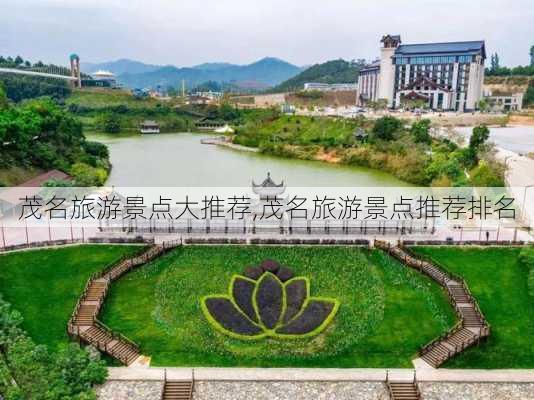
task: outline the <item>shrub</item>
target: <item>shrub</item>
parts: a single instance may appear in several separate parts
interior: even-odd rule
[[[89,141],[85,141],[82,146],[83,146],[84,150],[89,154],[95,156],[99,158],[103,158],[107,159],[109,156],[109,151],[106,145],[103,144],[98,142]]]
[[[481,160],[478,165],[471,171],[470,175],[471,185],[478,187],[500,187],[504,186],[504,169],[498,165],[494,162],[490,163],[484,160]]]
[[[94,399],[95,395],[92,390],[92,384],[103,383],[107,374],[107,369],[104,362],[93,358],[76,344],[71,344],[60,349],[57,354],[49,352],[46,346],[35,344],[25,333],[21,328],[23,320],[20,314],[12,309],[9,304],[0,298],[0,346],[2,353],[0,360],[0,390],[5,398],[10,400],[33,399],[39,400],[44,399],[56,400],[63,399],[83,400]]]
[[[75,184],[81,187],[100,186],[104,184],[107,177],[107,172],[102,168],[96,168],[91,166],[84,163],[77,163],[72,166],[70,173],[74,178]]]
[[[402,121],[394,117],[389,116],[385,116],[376,120],[373,128],[373,132],[375,136],[379,139],[388,141],[394,139],[394,135],[399,132],[402,127]]]
[[[431,144],[432,139],[429,133],[429,129],[431,124],[431,121],[427,119],[423,119],[413,123],[410,131],[413,136],[416,143],[422,143]]]
[[[104,133],[117,133],[121,132],[121,122],[120,118],[117,114],[111,113],[106,113],[102,115],[101,114],[98,124]]]

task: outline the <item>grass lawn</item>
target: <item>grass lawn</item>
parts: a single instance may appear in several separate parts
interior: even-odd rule
[[[179,366],[230,366],[375,367],[409,367],[416,352],[424,344],[445,331],[454,324],[454,315],[442,290],[428,279],[401,265],[383,253],[347,247],[263,247],[197,246],[178,249],[127,275],[113,285],[107,300],[102,317],[104,322],[140,344],[143,353],[152,357],[152,365]],[[293,340],[262,339],[258,341],[243,341],[228,337],[213,330],[200,310],[200,298],[205,295],[226,293],[232,275],[242,273],[246,266],[257,264],[267,258],[274,259],[291,268],[296,275],[310,278],[312,296],[334,297],[340,301],[340,308],[331,325],[322,333],[314,338]]]
[[[464,277],[491,326],[491,335],[487,343],[468,350],[449,362],[445,367],[452,368],[534,368],[534,298],[528,294],[527,283],[528,270],[518,263],[519,248],[474,248],[428,247],[424,248],[414,247],[415,252],[428,256],[447,269]]]
[[[82,106],[96,108],[100,108],[112,106],[125,105],[130,108],[153,107],[158,104],[158,100],[152,98],[136,99],[132,94],[127,91],[118,89],[86,88],[82,90],[73,90],[72,95],[66,98],[66,104],[76,104]]]
[[[68,340],[66,326],[77,301],[88,279],[92,274],[125,255],[139,251],[139,246],[99,245],[85,245],[53,249],[32,250],[0,255],[0,293],[24,318],[23,327],[37,343],[48,345],[51,350]]]

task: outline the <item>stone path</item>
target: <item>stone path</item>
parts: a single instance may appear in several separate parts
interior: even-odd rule
[[[534,383],[454,383],[448,382],[430,383],[418,383],[424,400],[464,400],[468,399],[485,400],[530,400],[534,399]]]
[[[384,400],[389,399],[385,382],[353,381],[328,382],[324,381],[196,381],[192,400],[324,400],[350,400],[354,399],[365,400]],[[534,383],[490,382],[443,382],[419,381],[419,387],[423,397],[426,400],[534,400]],[[132,380],[111,380],[97,388],[97,400],[160,400],[163,388],[163,382],[151,380],[146,381]],[[480,371],[476,373],[483,378],[485,373]],[[457,369],[458,378],[462,372]]]
[[[378,382],[308,382],[254,382],[224,381],[219,382],[209,381],[195,381],[193,400],[302,400],[316,399],[321,400],[385,400],[389,397],[385,384]]]

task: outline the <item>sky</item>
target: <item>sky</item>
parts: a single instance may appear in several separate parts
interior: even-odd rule
[[[529,63],[529,49],[534,43],[534,0],[331,0],[82,0],[0,0],[0,54],[65,65],[71,52],[77,53],[83,62],[99,62],[128,58],[159,65],[191,66],[205,62],[225,62],[247,64],[267,56],[281,58],[297,65],[308,65],[333,59],[373,59],[379,55],[379,40],[383,34],[400,34],[404,43],[486,40],[487,53],[498,52],[503,66],[525,65]]]

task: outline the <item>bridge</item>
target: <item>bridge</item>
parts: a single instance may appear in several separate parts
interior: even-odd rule
[[[0,68],[0,73],[8,73],[39,77],[61,79],[70,81],[74,87],[81,87],[81,79],[80,62],[79,57],[75,54],[70,55],[70,69],[66,67],[56,66],[53,65],[41,67]]]

